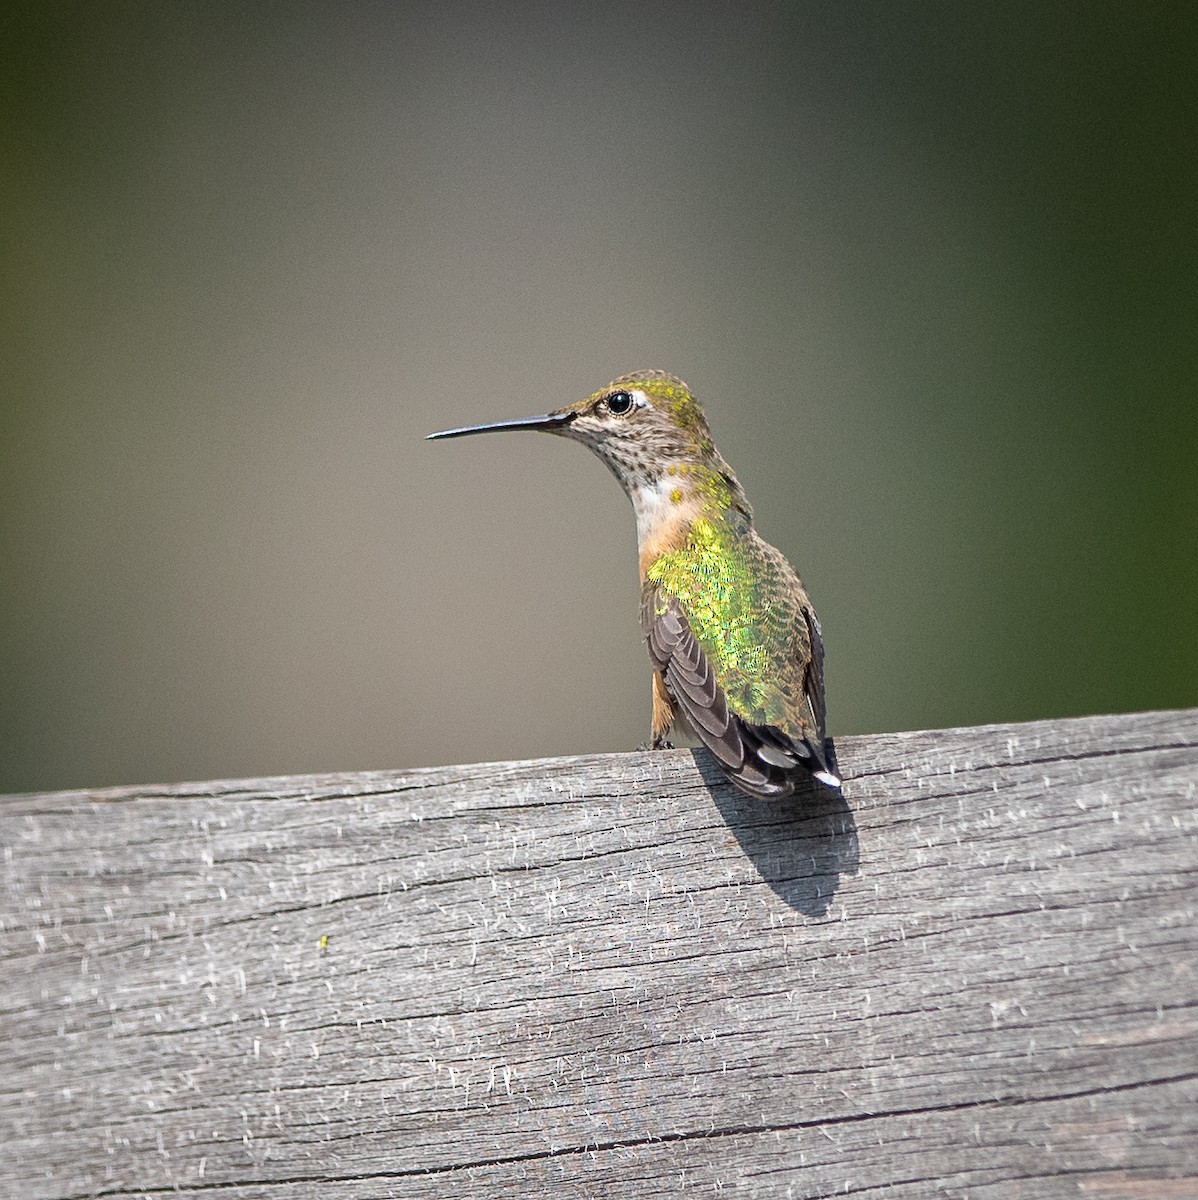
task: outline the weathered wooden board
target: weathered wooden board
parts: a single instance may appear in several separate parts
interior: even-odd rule
[[[179,1191],[223,1200],[522,1195],[641,1197],[655,1192],[814,1197],[1198,1197],[1198,710],[842,739],[847,801],[813,796],[769,806],[730,792],[705,757],[684,751],[423,770],[10,797],[0,800],[0,1196],[42,1200]]]

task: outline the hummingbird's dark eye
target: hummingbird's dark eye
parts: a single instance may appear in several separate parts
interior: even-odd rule
[[[633,397],[628,391],[618,391],[611,394],[607,399],[607,405],[610,412],[616,415],[623,415],[629,412],[633,405]]]

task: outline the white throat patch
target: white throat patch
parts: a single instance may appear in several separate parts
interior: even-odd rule
[[[687,502],[687,495],[675,476],[663,475],[655,481],[636,484],[630,492],[637,523],[638,544],[642,545],[657,540],[663,533],[677,522],[687,516],[690,506]]]

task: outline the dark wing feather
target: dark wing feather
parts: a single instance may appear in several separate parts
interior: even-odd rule
[[[810,655],[804,672],[803,685],[804,694],[810,706],[819,741],[823,742],[826,736],[826,704],[824,684],[824,650],[820,625],[810,604],[803,606],[802,613],[807,627],[810,643]]]
[[[659,604],[657,587],[646,583],[642,599],[642,624],[651,661],[655,669],[661,673],[670,696],[700,739],[729,771],[739,769],[744,763],[744,748],[737,723],[728,710],[725,698],[714,677],[714,673],[695,637],[677,601],[672,597],[664,607]]]

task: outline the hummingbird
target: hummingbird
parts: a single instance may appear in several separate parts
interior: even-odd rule
[[[546,414],[446,430],[428,435],[430,440],[509,430],[543,431],[582,442],[610,469],[632,503],[636,518],[641,586],[641,624],[653,672],[651,735],[645,749],[665,749],[671,729],[687,725],[712,754],[732,783],[753,797],[774,798],[790,795],[807,776],[832,789],[841,787],[833,749],[826,737],[824,654],[820,624],[802,583],[785,557],[757,534],[746,493],[713,442],[708,421],[690,388],[680,378],[661,370],[643,370],[624,375],[579,401]]]

